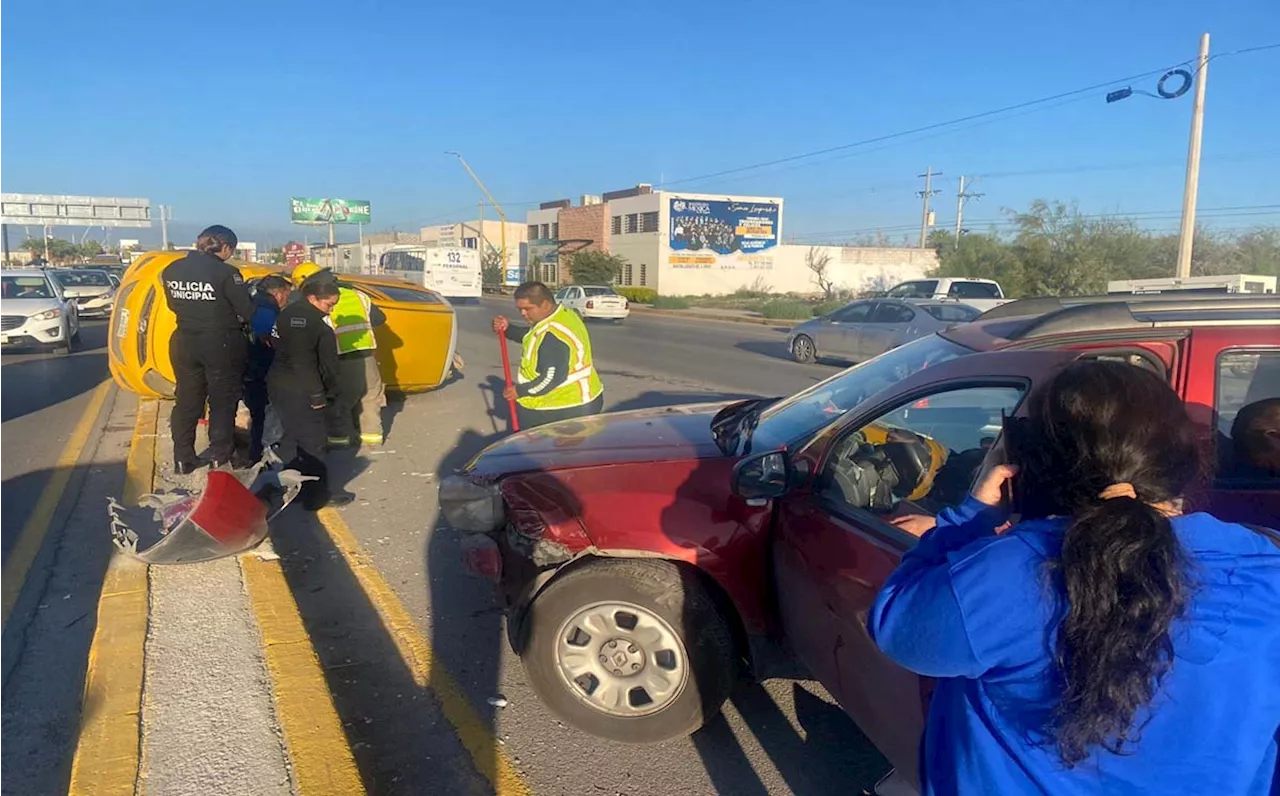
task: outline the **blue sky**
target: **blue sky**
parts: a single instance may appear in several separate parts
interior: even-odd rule
[[[1280,4],[1273,0],[1048,3],[1017,0],[882,2],[523,3],[223,2],[212,4],[125,1],[109,4],[46,0],[5,4],[0,38],[5,112],[0,119],[0,179],[4,191],[139,196],[172,206],[179,225],[229,224],[257,237],[288,237],[287,197],[331,195],[372,200],[375,230],[473,218],[479,193],[447,149],[461,150],[514,220],[522,220],[529,202],[670,180],[673,189],[783,196],[785,236],[839,239],[883,227],[894,236],[919,221],[918,175],[928,164],[943,172],[936,209],[941,226],[953,220],[957,176],[987,174],[974,188],[986,195],[966,211],[976,225],[1039,197],[1075,201],[1088,213],[1152,212],[1152,227],[1175,228],[1181,190],[1192,95],[1166,102],[1137,96],[1109,107],[1098,94],[877,145],[700,182],[689,178],[910,129],[1144,72],[1195,57],[1200,32],[1211,32],[1214,54],[1280,42]],[[1275,98],[1280,49],[1215,59],[1210,68],[1200,202],[1202,209],[1280,204],[1280,104]],[[1211,218],[1221,227],[1280,223],[1275,214]],[[1133,84],[1153,91],[1156,76]]]

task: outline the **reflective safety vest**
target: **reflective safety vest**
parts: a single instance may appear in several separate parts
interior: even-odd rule
[[[330,321],[336,335],[339,354],[344,354],[377,348],[371,319],[371,304],[369,298],[362,292],[344,287],[339,289],[339,300],[330,314]]]
[[[603,385],[593,364],[591,345],[584,322],[580,316],[560,306],[549,316],[530,328],[523,338],[518,380],[522,384],[531,383],[539,377],[537,370],[538,350],[544,338],[550,334],[568,345],[570,356],[569,370],[566,382],[542,395],[520,397],[517,403],[530,410],[549,410],[570,408],[589,403],[603,393]]]

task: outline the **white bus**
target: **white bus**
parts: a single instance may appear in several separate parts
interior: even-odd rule
[[[477,249],[429,246],[413,244],[399,244],[384,252],[380,259],[381,270],[385,275],[397,277],[421,285],[442,295],[451,300],[479,300],[482,294],[482,272],[480,255]]]
[[[1205,293],[1276,294],[1278,277],[1236,274],[1232,275],[1204,276],[1181,278],[1176,277],[1109,281],[1107,290],[1109,294],[1148,294],[1178,291],[1183,292],[1187,291]]]

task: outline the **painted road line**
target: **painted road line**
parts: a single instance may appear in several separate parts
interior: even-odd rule
[[[98,607],[97,623],[89,654],[81,712],[81,727],[72,766],[68,796],[134,796],[139,768],[141,711],[148,612],[147,565],[118,552],[114,551],[105,576]],[[140,399],[135,419],[135,427],[126,464],[125,494],[134,500],[153,489],[155,436],[158,403],[153,399]]]
[[[373,564],[340,515],[332,509],[321,509],[317,516],[378,613],[389,636],[395,643],[403,661],[419,687],[428,688],[435,694],[447,719],[470,756],[477,770],[489,781],[497,796],[531,796],[532,792],[492,733],[467,699],[458,685],[443,667],[436,665],[430,644],[389,585]]]
[[[240,566],[253,611],[258,622],[275,705],[275,713],[281,728],[299,796],[355,795],[365,793],[359,771],[328,687],[325,676],[279,562],[250,553],[240,556]]]
[[[3,567],[0,589],[0,624],[6,624],[27,577],[30,568],[42,546],[71,477],[89,438],[95,427],[95,422],[114,383],[109,378],[97,386],[91,395],[88,405],[73,430],[57,461],[51,474]]]

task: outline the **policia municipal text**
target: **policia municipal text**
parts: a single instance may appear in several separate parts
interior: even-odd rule
[[[591,345],[584,321],[578,314],[557,304],[547,286],[540,282],[526,282],[515,289],[515,304],[523,318],[531,325],[521,342],[521,358],[516,384],[504,390],[504,399],[516,401],[520,429],[524,429],[553,422],[599,413],[603,407],[603,385],[593,364]],[[505,335],[509,327],[508,318],[497,315],[493,320],[493,330]]]

